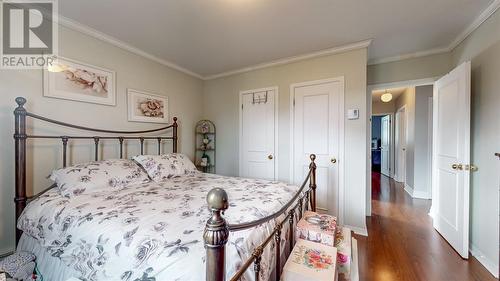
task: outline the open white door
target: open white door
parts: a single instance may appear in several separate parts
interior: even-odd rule
[[[469,236],[469,220],[470,136],[470,62],[466,62],[455,69],[435,83],[434,91],[433,122],[433,165],[432,180],[433,202],[432,211],[434,227],[463,258],[468,258]]]
[[[256,92],[242,92],[240,97],[241,101],[240,110],[240,177],[275,180],[276,176],[275,142],[276,118],[275,101],[276,91],[272,89],[268,89]]]
[[[389,177],[390,177],[390,138],[391,132],[390,119],[391,115],[387,115],[381,118],[381,173]]]

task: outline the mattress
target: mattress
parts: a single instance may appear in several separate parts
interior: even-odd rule
[[[206,205],[206,196],[209,190],[216,187],[225,189],[229,199],[229,208],[225,213],[226,220],[231,224],[250,222],[274,213],[290,200],[298,190],[297,186],[276,182],[229,177],[200,173],[195,173],[171,179],[162,183],[153,182],[125,187],[119,190],[103,189],[69,199],[61,196],[54,188],[28,204],[18,222],[18,226],[29,238],[24,238],[43,260],[38,260],[43,275],[51,276],[50,280],[65,280],[69,275],[85,280],[205,280],[205,251],[202,236],[206,221],[211,216]],[[275,225],[273,221],[254,228],[231,233],[226,248],[226,272],[228,277],[232,276],[245,260],[251,255],[251,251],[271,233]],[[261,277],[268,279],[274,267],[273,247],[266,247],[261,261]],[[253,280],[253,271],[249,269],[243,280]],[[54,274],[62,267],[66,268],[61,276]]]

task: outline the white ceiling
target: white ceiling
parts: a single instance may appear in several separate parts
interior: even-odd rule
[[[373,38],[369,51],[369,59],[378,59],[446,47],[480,15],[493,0],[140,0],[61,0],[58,5],[61,15],[106,34],[140,50],[203,76],[208,76],[275,60],[344,45]]]
[[[400,95],[404,93],[407,89],[406,87],[401,87],[403,88],[395,88],[389,89],[377,90],[372,92],[372,102],[381,102],[381,97],[387,90],[387,92],[392,94],[392,100],[396,100]]]

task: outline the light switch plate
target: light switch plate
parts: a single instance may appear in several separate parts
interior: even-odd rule
[[[347,116],[348,120],[352,120],[359,119],[359,109],[348,109],[348,111]]]

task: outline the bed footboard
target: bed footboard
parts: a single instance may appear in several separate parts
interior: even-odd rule
[[[254,267],[255,281],[259,280],[261,265],[260,267],[261,257],[265,248],[274,240],[275,244],[275,277],[276,281],[280,281],[281,271],[281,249],[280,245],[282,236],[282,228],[285,223],[289,223],[288,237],[285,238],[289,244],[289,251],[290,253],[294,245],[294,222],[295,218],[300,219],[305,211],[310,207],[312,211],[316,211],[316,166],[315,162],[316,156],[313,154],[310,155],[311,162],[309,166],[309,171],[304,181],[294,197],[277,212],[264,218],[248,223],[233,225],[229,225],[222,216],[224,212],[228,207],[228,197],[226,193],[223,189],[217,188],[211,189],[207,196],[208,209],[212,212],[212,217],[207,221],[203,236],[206,250],[206,281],[225,281],[225,246],[228,241],[230,231],[237,231],[246,229],[261,225],[286,214],[284,218],[277,223],[273,231],[264,240],[261,244],[254,249],[250,258],[244,262],[242,266],[230,280],[233,281],[239,280],[245,272],[253,263]],[[309,182],[309,188],[304,191],[307,182]]]

